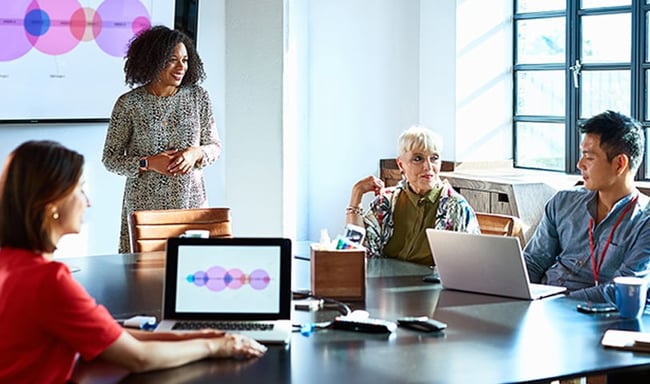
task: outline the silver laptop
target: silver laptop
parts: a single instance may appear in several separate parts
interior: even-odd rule
[[[522,251],[518,238],[514,237],[435,230],[428,228],[426,232],[434,261],[439,273],[441,282],[444,288],[531,300],[555,295],[565,291],[565,287],[536,284],[530,283]]]
[[[282,238],[170,238],[167,243],[162,320],[154,331],[177,331],[213,328],[244,334],[265,344],[287,344],[290,340],[292,328],[290,320],[291,298],[291,240]]]

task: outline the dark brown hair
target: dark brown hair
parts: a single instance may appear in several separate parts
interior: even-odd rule
[[[41,252],[53,252],[57,245],[52,243],[51,234],[53,219],[47,209],[48,205],[62,199],[73,191],[82,175],[84,160],[82,155],[54,141],[28,141],[17,147],[7,158],[0,181],[0,247],[12,247]]]
[[[144,85],[157,79],[160,72],[164,69],[178,44],[183,43],[187,49],[188,59],[188,67],[180,86],[197,84],[205,79],[205,74],[202,62],[191,38],[179,31],[170,29],[164,26],[155,26],[141,32],[133,38],[128,48],[124,67],[126,84],[130,86],[139,85]]]

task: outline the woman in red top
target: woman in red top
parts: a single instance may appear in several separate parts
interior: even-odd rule
[[[136,330],[127,330],[118,325],[104,306],[98,304],[72,277],[67,265],[53,260],[53,253],[60,238],[66,234],[79,232],[84,211],[90,205],[83,189],[83,156],[53,141],[29,141],[15,149],[6,162],[0,181],[0,341],[0,382],[63,383],[70,377],[77,354],[87,360],[99,357],[123,367],[134,373],[178,366],[205,358],[241,357],[248,358],[261,356],[267,350],[264,346],[249,338],[220,331],[202,331],[191,333],[154,333]]]

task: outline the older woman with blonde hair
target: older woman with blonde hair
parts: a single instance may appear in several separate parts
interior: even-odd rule
[[[360,180],[353,186],[349,205],[346,209],[346,223],[366,227],[366,236],[364,241],[369,257],[389,257],[425,265],[433,265],[433,260],[426,237],[425,228],[479,233],[479,225],[473,210],[464,197],[454,190],[446,180],[442,180],[439,175],[441,167],[441,138],[431,130],[420,126],[413,126],[403,132],[399,138],[397,163],[403,176],[402,180],[394,187],[385,188],[383,181],[372,175]],[[374,192],[376,196],[365,212],[362,207],[362,196],[369,192]]]

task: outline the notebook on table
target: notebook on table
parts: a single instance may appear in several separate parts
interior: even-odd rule
[[[170,238],[167,243],[162,319],[154,331],[177,331],[213,328],[244,334],[266,344],[289,343],[292,329],[290,321],[291,297],[291,270],[292,256],[290,240],[281,238]]]
[[[565,287],[537,284],[530,283],[522,250],[519,241],[516,237],[435,230],[428,228],[426,233],[435,264],[438,270],[443,288],[523,299],[532,300],[555,295],[566,291]]]

